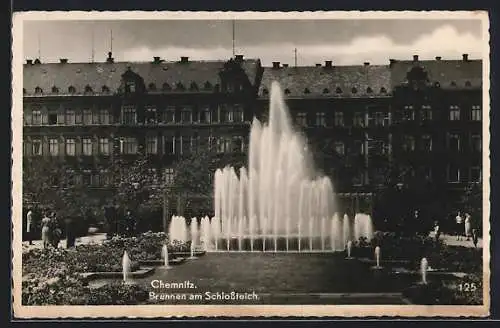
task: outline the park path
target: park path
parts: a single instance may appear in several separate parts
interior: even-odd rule
[[[103,242],[106,238],[106,234],[104,233],[96,233],[94,234],[77,238],[75,242],[76,245],[99,244]],[[27,251],[33,249],[39,249],[43,248],[43,245],[41,240],[33,240],[33,244],[29,245],[28,241],[23,241],[23,251]],[[66,239],[62,239],[59,245],[60,248],[66,248]]]
[[[441,234],[440,238],[446,245],[453,246],[459,246],[473,248],[474,246],[473,242],[471,237],[469,241],[468,239],[462,236],[461,240],[457,240],[456,236],[452,235],[445,234]],[[483,246],[483,239],[479,237],[478,241],[477,248],[482,248]],[[434,232],[430,232],[430,237],[434,238],[435,234]]]

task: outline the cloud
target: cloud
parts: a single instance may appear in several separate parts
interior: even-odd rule
[[[299,65],[311,65],[327,60],[331,60],[340,65],[360,64],[365,61],[375,64],[388,64],[389,58],[402,59],[411,59],[414,54],[418,54],[423,59],[431,59],[438,55],[445,59],[461,58],[462,53],[468,53],[471,58],[482,58],[484,43],[481,39],[468,32],[460,33],[453,26],[444,25],[427,34],[422,35],[409,44],[395,43],[392,39],[385,35],[353,38],[351,42],[344,44],[322,44],[304,45],[289,43],[278,43],[272,46],[267,45],[241,46],[236,49],[238,54],[244,54],[246,58],[260,58],[264,65],[268,66],[274,61],[278,61],[292,65],[294,61],[294,48],[297,47],[297,59]],[[131,61],[149,61],[155,56],[160,56],[167,60],[176,60],[183,56],[187,56],[195,60],[209,60],[230,58],[233,49],[220,47],[208,48],[184,48],[172,46],[153,50],[147,47],[133,48],[122,51],[117,55],[117,59]]]

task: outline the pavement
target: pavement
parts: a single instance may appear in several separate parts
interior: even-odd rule
[[[106,239],[106,233],[96,233],[91,235],[76,238],[75,245],[100,244]],[[23,251],[27,251],[33,249],[39,249],[43,248],[42,240],[33,240],[33,244],[30,246],[28,241],[23,241]],[[59,248],[66,248],[66,239],[62,239],[59,244]]]
[[[471,236],[469,240],[468,241],[466,237],[462,236],[460,238],[458,241],[456,235],[442,234],[441,233],[440,240],[442,240],[446,245],[453,246],[459,246],[473,248],[474,246]],[[483,246],[483,239],[479,237],[478,241],[477,248],[482,248]],[[434,238],[436,233],[432,232],[431,231],[430,236],[430,237]]]

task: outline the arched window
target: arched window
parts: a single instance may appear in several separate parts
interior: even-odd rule
[[[156,84],[154,83],[149,83],[148,88],[150,91],[155,91],[156,89]]]
[[[367,87],[367,91],[366,89],[367,94],[369,94],[373,93],[373,91],[371,87]]]
[[[52,89],[52,93],[56,93],[55,94],[59,93],[59,88],[55,86],[53,86]]]
[[[328,88],[324,88],[323,90],[323,94],[328,94],[330,92]]]
[[[352,95],[353,94],[356,94],[357,92],[357,90],[354,86],[351,90]]]
[[[71,95],[72,94],[76,93],[76,88],[74,86],[70,86],[68,87],[68,91]]]
[[[382,94],[386,94],[387,92],[385,87],[381,87],[380,92]]]
[[[86,85],[85,88],[85,93],[92,93],[93,91],[91,87],[89,86],[91,85]]]
[[[164,84],[163,82],[162,89],[164,91],[170,91],[171,89],[171,88],[169,84],[165,82]]]
[[[336,93],[339,94],[343,93],[342,92],[342,89],[339,87],[336,88]]]
[[[35,94],[42,94],[43,92],[43,90],[39,87],[37,86],[35,89]]]

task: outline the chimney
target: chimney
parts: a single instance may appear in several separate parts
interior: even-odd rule
[[[321,67],[322,65],[318,63],[316,63],[315,66],[317,67]]]
[[[60,61],[61,64],[65,64],[68,63],[68,59],[66,58],[61,58]]]
[[[419,60],[419,56],[417,55],[413,55],[413,61],[418,61]]]
[[[368,66],[371,64],[368,62],[364,62],[364,66]]]
[[[112,56],[112,52],[108,52],[108,57],[106,61],[108,63],[112,63],[114,62],[114,58]]]
[[[156,56],[154,57],[153,58],[153,63],[157,64],[162,62],[161,58],[157,56]]]
[[[327,68],[331,68],[332,66],[332,61],[325,61],[325,67]]]
[[[235,61],[238,62],[243,62],[243,55],[235,55]]]
[[[282,67],[286,68],[290,66],[287,64],[282,64]]]
[[[273,65],[273,69],[277,69],[280,68],[280,62],[273,62],[272,65]]]
[[[469,59],[468,58],[468,54],[463,54],[462,57],[463,57],[463,61],[468,61]]]
[[[25,62],[29,65],[33,65],[33,60],[29,59]]]
[[[180,62],[183,63],[188,63],[189,61],[189,57],[185,56],[183,56],[182,55],[181,60]]]
[[[441,56],[437,56],[434,58],[438,61],[439,61],[443,58]]]

